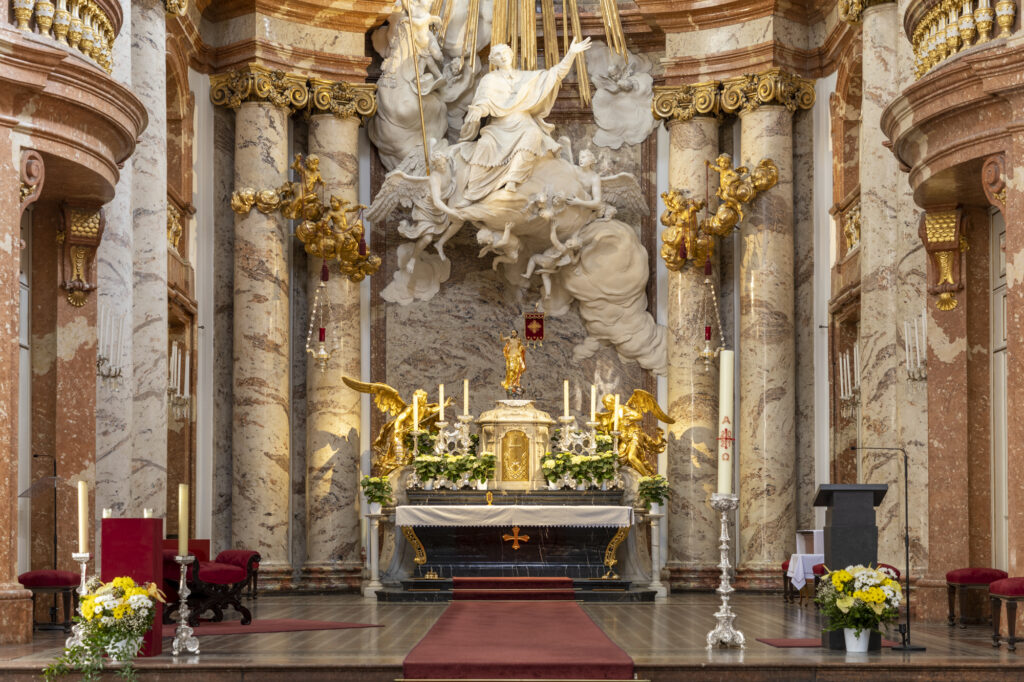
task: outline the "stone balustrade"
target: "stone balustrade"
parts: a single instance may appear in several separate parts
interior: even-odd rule
[[[51,38],[68,47],[77,50],[110,74],[112,67],[112,48],[119,26],[119,16],[115,16],[114,6],[103,0],[59,0],[12,0],[14,18],[18,29]]]
[[[1017,0],[927,0],[909,7],[906,17],[906,29],[914,48],[916,77],[921,78],[947,59],[968,48],[986,43],[994,38],[1005,38],[1013,33],[1017,9]]]

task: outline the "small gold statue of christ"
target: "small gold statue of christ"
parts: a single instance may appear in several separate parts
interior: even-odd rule
[[[525,348],[520,339],[517,331],[513,330],[508,338],[499,333],[499,338],[504,342],[503,353],[505,361],[506,374],[502,385],[509,399],[523,394],[521,379],[526,368],[525,355]]]

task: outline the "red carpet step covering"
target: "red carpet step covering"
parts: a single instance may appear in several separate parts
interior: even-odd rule
[[[821,647],[821,638],[792,638],[788,639],[784,638],[757,638],[756,641],[778,648],[808,648]],[[882,639],[882,647],[891,647],[896,646],[898,642]]]
[[[194,630],[195,636],[249,634],[346,629],[355,628],[384,627],[380,625],[342,622],[287,619],[265,619],[254,620],[248,625],[241,625],[238,621],[212,622],[202,622]],[[163,627],[163,637],[173,637],[176,625],[165,625]]]
[[[407,679],[588,679],[628,680],[633,678],[634,665],[632,659],[606,636],[574,601],[453,601],[434,626],[403,661],[403,676]]]
[[[508,600],[528,600],[532,601],[543,600],[567,600],[572,601],[576,599],[574,590],[540,589],[536,590],[528,589],[490,589],[486,590],[468,589],[454,589],[452,593],[452,600],[470,600],[474,601],[491,600],[503,601]]]

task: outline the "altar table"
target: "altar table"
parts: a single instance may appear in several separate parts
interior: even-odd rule
[[[617,550],[634,522],[633,507],[594,505],[576,506],[558,505],[401,505],[396,508],[395,522],[415,552],[414,563],[419,567],[430,567],[431,577],[450,577],[454,575],[487,575],[520,576],[564,575],[576,578],[618,578],[614,571]],[[607,569],[603,576],[593,575],[602,566]]]

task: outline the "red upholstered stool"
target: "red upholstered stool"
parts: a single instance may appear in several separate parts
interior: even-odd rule
[[[1009,651],[1015,651],[1015,643],[1024,639],[1015,637],[1017,602],[1024,599],[1024,578],[1016,577],[997,580],[990,583],[989,588],[993,626],[993,646],[998,647],[1001,641],[1007,641]],[[1000,633],[1001,603],[1005,604],[1007,617],[1008,637],[1001,637]]]
[[[824,563],[815,564],[812,568],[812,571],[815,577],[820,577],[825,575],[826,571]]]
[[[887,569],[895,575],[895,580],[899,581],[901,577],[901,572],[894,566],[889,564],[883,563],[878,563],[877,566],[878,569]]]
[[[960,620],[959,618],[960,628],[966,628],[965,617],[967,598],[967,589],[987,589],[992,582],[1009,577],[1006,572],[998,569],[977,567],[970,567],[950,571],[946,573],[948,601],[948,625],[952,627],[955,623],[955,603],[959,601]]]
[[[226,550],[219,553],[215,560],[216,562],[238,566],[246,570],[248,575],[248,579],[246,588],[247,596],[251,599],[257,599],[257,584],[260,556],[257,552],[249,550]]]
[[[51,612],[51,621],[47,623],[33,622],[34,628],[43,630],[60,629],[66,632],[71,630],[72,600],[75,589],[80,586],[80,575],[70,571],[48,569],[25,572],[18,577],[19,583],[31,591],[34,611],[36,594],[59,594],[62,598],[64,613],[64,623],[56,623],[55,607]]]

